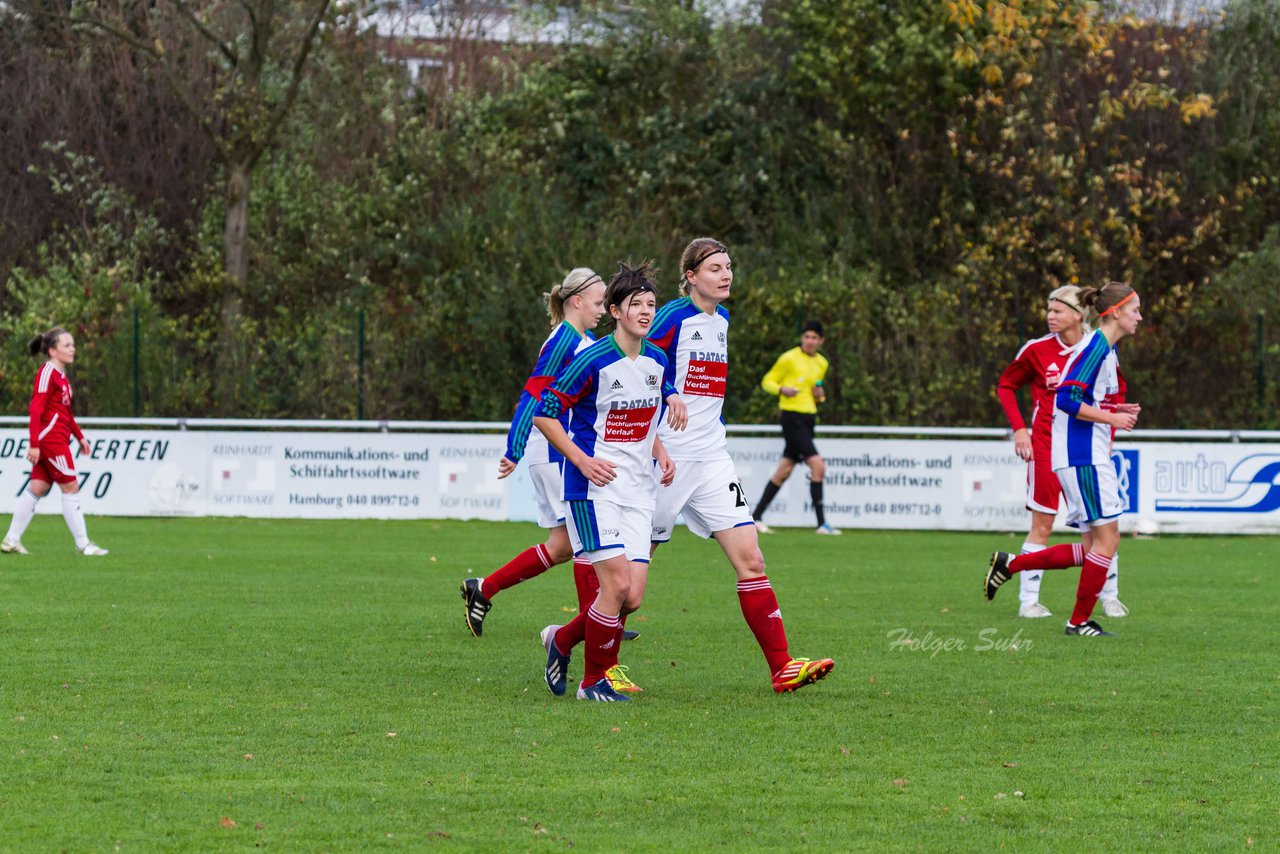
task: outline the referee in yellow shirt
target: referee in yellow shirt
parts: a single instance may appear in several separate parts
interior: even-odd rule
[[[809,469],[811,502],[816,516],[818,534],[838,535],[842,532],[826,523],[823,506],[823,488],[825,465],[814,444],[817,404],[826,400],[823,384],[829,365],[828,360],[817,352],[824,340],[822,323],[810,320],[804,327],[799,346],[783,353],[762,380],[761,386],[769,394],[779,396],[780,419],[785,443],[782,457],[753,514],[758,530],[764,534],[772,531],[761,519],[772,500],[791,474],[797,461],[803,460]]]

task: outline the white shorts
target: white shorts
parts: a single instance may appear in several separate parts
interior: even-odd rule
[[[677,460],[674,482],[669,486],[658,486],[650,539],[657,544],[670,541],[677,516],[682,513],[690,531],[703,538],[731,528],[753,524],[750,508],[731,459],[726,457],[704,461]],[[655,478],[661,480],[661,470],[655,467]]]
[[[1106,524],[1114,521],[1122,514],[1124,507],[1120,500],[1116,470],[1109,461],[1106,465],[1073,467],[1060,469],[1055,472],[1061,484],[1066,511],[1066,524],[1076,528]]]
[[[650,556],[649,533],[653,512],[646,508],[638,508],[601,500],[575,500],[566,502],[568,531],[575,556],[584,556],[594,564],[618,556],[624,556],[630,561],[648,563]]]
[[[565,510],[563,498],[563,486],[562,463],[537,463],[529,466],[529,473],[534,489],[538,513],[538,523],[540,527],[550,529],[565,525]]]

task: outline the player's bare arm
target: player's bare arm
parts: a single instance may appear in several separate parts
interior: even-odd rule
[[[654,459],[658,465],[662,475],[660,482],[662,486],[670,486],[674,479],[676,469],[676,465],[667,452],[664,445],[659,438],[655,437],[654,441],[653,454]]]
[[[687,406],[679,394],[672,394],[665,399],[668,407],[667,418],[667,424],[672,430],[683,431],[688,423],[688,411]]]

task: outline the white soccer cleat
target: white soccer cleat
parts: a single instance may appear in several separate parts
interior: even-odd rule
[[[815,532],[820,535],[841,535],[842,531],[839,529],[833,528],[828,522],[816,527]]]
[[[84,547],[78,550],[81,555],[90,556],[104,556],[110,553],[107,550],[91,542]]]
[[[0,544],[0,552],[9,554],[28,555],[28,551],[18,540],[14,540],[6,536]]]
[[[1045,606],[1038,602],[1027,602],[1020,605],[1018,616],[1022,618],[1042,618],[1052,616],[1052,614]]]
[[[1121,602],[1117,599],[1106,599],[1101,602],[1104,614],[1110,618],[1121,618],[1129,615],[1129,609]]]
[[[772,534],[773,530],[766,524],[757,520],[754,523],[759,534]]]

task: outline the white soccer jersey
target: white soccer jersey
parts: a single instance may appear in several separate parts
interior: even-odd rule
[[[1052,456],[1054,471],[1070,467],[1111,465],[1112,432],[1110,425],[1086,421],[1076,417],[1081,405],[1087,404],[1101,409],[1105,397],[1119,393],[1118,363],[1114,349],[1100,331],[1094,330],[1087,335],[1071,355],[1063,372],[1064,378],[1056,391],[1053,421]]]
[[[578,354],[543,395],[538,415],[555,418],[566,409],[572,410],[570,429],[574,444],[590,456],[608,460],[616,466],[615,479],[602,488],[593,484],[573,465],[564,465],[565,500],[601,500],[652,510],[656,488],[653,476],[653,446],[665,399],[676,392],[663,378],[667,366],[664,354],[650,342],[643,342],[640,355],[634,361],[626,356],[611,336],[599,340]]]
[[[673,430],[663,422],[659,435],[672,460],[705,460],[719,456],[727,457],[726,433],[722,412],[727,383],[728,354],[727,347],[729,315],[723,307],[718,306],[713,314],[707,314],[687,296],[665,304],[655,316],[648,338],[666,354],[668,366],[665,377],[681,395],[688,409],[688,426],[682,431]]]

